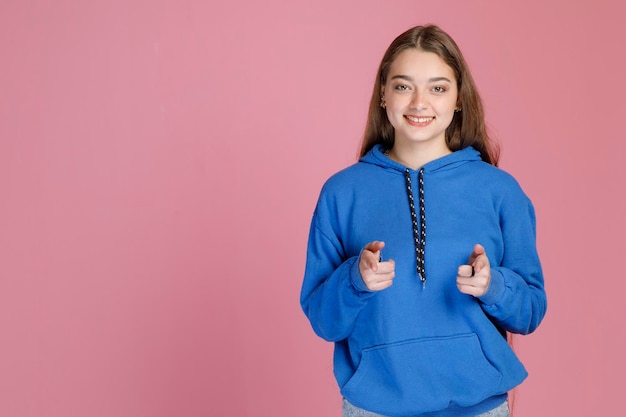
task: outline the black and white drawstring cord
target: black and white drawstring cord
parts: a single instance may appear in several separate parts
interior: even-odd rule
[[[420,212],[419,224],[416,212],[411,181],[410,170],[406,167],[405,175],[407,191],[412,220],[414,242],[416,257],[416,271],[424,287],[426,279],[425,270],[425,261],[424,256],[425,252],[426,230],[425,214],[424,195],[424,183],[423,178],[424,172],[424,168],[421,168],[418,172],[419,213]]]

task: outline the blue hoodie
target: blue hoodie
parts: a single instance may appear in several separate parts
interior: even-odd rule
[[[377,145],[357,163],[333,175],[323,186],[311,224],[301,302],[302,307],[317,335],[335,343],[334,373],[343,396],[359,408],[393,417],[420,416],[473,416],[496,407],[506,399],[506,393],[524,380],[527,372],[506,341],[505,332],[526,334],[534,331],[544,317],[547,304],[541,265],[536,249],[534,208],[513,176],[481,160],[478,152],[470,146],[423,165],[423,182],[418,181],[419,171],[409,169],[387,157],[382,146]],[[391,287],[378,292],[369,291],[362,280],[358,265],[360,252],[366,244],[375,240],[384,241],[383,258],[396,261],[395,278]],[[491,281],[487,291],[480,299],[461,293],[456,286],[457,268],[466,263],[476,243],[483,245],[491,265]],[[418,220],[417,230],[426,227],[423,262],[425,281],[421,281],[416,269],[419,263],[408,193],[409,187],[416,202],[423,191],[424,220]]]

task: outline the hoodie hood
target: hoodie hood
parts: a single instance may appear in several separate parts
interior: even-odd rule
[[[470,146],[429,162],[421,167],[426,174],[441,170],[451,169],[468,162],[475,161],[481,161],[480,153]],[[407,167],[402,164],[391,159],[385,153],[386,149],[382,144],[377,144],[364,156],[359,161],[391,169],[396,170],[400,173],[404,173]],[[413,173],[419,170],[408,169]]]

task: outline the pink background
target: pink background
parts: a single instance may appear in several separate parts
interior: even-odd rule
[[[453,35],[466,55],[485,102],[489,123],[504,148],[501,166],[516,176],[537,207],[538,243],[544,264],[549,302],[548,316],[535,334],[517,339],[517,349],[531,375],[517,391],[517,417],[613,415],[622,409],[626,343],[624,332],[624,180],[626,65],[623,56],[626,28],[618,1],[394,1],[280,0],[237,2],[196,0],[0,1],[0,417],[340,416],[340,397],[332,375],[331,345],[315,337],[298,304],[310,217],[323,180],[355,159],[376,68],[386,46],[398,33],[414,25],[433,21]]]

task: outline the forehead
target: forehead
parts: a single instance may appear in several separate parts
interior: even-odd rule
[[[452,81],[456,80],[453,69],[435,53],[411,48],[399,53],[391,64],[387,78],[388,79],[399,75],[411,77],[417,81],[422,80],[427,80],[433,78],[445,77]]]

